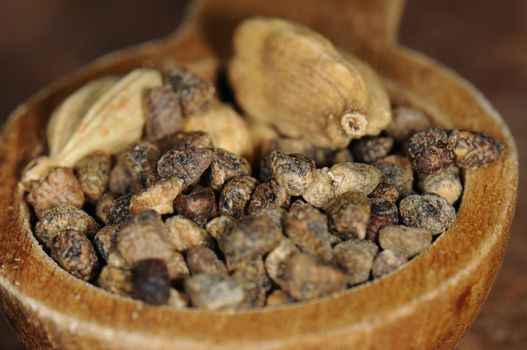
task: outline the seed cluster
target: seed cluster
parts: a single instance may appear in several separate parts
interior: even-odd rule
[[[36,216],[35,235],[56,262],[74,276],[116,294],[129,297],[154,305],[169,305],[176,308],[195,307],[211,310],[243,309],[287,304],[326,296],[388,274],[425,250],[455,222],[457,204],[463,191],[460,169],[488,166],[499,159],[504,146],[489,135],[465,130],[434,128],[425,113],[410,106],[393,106],[393,120],[381,134],[365,136],[333,149],[310,143],[308,139],[286,137],[276,132],[259,156],[251,159],[217,146],[217,136],[203,131],[184,131],[185,121],[210,110],[216,102],[213,85],[181,67],[165,73],[164,85],[146,89],[143,98],[145,128],[142,139],[112,155],[101,150],[85,155],[71,167],[52,167],[42,179],[31,184],[26,197]]]

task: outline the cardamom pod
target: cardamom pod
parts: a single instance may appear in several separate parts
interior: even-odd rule
[[[333,149],[345,147],[351,139],[363,136],[366,132],[368,123],[366,113],[368,105],[367,87],[358,69],[344,58],[327,39],[305,27],[277,19],[256,18],[244,21],[236,30],[234,36],[234,57],[229,66],[229,76],[237,101],[250,119],[273,125],[284,136],[309,139],[314,145]]]
[[[364,81],[366,87],[368,99],[366,112],[368,123],[366,131],[366,135],[377,135],[389,125],[392,119],[392,115],[390,99],[381,79],[374,69],[365,62],[355,56],[348,53],[343,53],[344,58],[354,66],[360,73]]]
[[[202,112],[189,116],[184,120],[183,131],[189,132],[196,131],[202,131],[209,134],[215,147],[223,149],[251,160],[253,152],[252,138],[246,121],[231,107],[227,105],[219,103],[211,106]]]
[[[27,187],[34,181],[40,180],[48,171],[52,167],[60,166],[71,167],[80,159],[91,152],[99,150],[113,154],[118,152],[131,143],[141,139],[145,117],[142,102],[143,93],[145,89],[162,85],[162,78],[160,73],[155,70],[141,68],[133,71],[122,78],[104,93],[88,110],[64,147],[57,153],[48,157],[41,157],[26,167],[22,180],[22,184]]]
[[[47,138],[50,157],[57,154],[65,145],[80,123],[85,114],[95,101],[117,82],[118,78],[113,76],[106,76],[92,81],[86,84],[77,90],[63,101],[59,107],[53,112],[47,126]]]

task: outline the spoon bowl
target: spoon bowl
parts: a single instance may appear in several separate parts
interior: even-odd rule
[[[288,348],[429,349],[452,349],[476,315],[489,292],[501,264],[515,205],[518,176],[518,161],[513,139],[502,119],[478,91],[455,73],[431,59],[397,44],[397,28],[403,5],[403,0],[384,1],[338,0],[319,1],[269,0],[203,0],[192,3],[182,28],[168,37],[107,55],[46,87],[12,113],[2,131],[0,169],[3,179],[0,185],[0,201],[4,210],[0,216],[0,309],[29,348],[76,349],[169,349]],[[377,280],[332,296],[308,302],[271,308],[232,312],[213,312],[194,309],[182,310],[151,306],[113,295],[73,277],[59,267],[44,251],[31,232],[31,216],[18,183],[22,169],[30,160],[45,151],[45,126],[53,109],[67,96],[89,80],[108,74],[123,73],[140,66],[166,69],[175,64],[183,64],[204,77],[218,80],[229,54],[233,28],[243,19],[256,15],[281,17],[302,23],[325,35],[341,50],[352,52],[370,63],[384,77],[393,101],[411,104],[426,111],[438,125],[476,130],[491,134],[506,146],[502,159],[492,167],[464,172],[464,191],[455,223],[425,252],[397,271]]]

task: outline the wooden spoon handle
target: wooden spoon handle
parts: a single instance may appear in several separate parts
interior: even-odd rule
[[[178,31],[172,36],[173,40],[180,41],[182,34],[192,32],[204,40],[213,47],[217,55],[223,56],[230,53],[230,38],[234,29],[239,22],[245,18],[256,16],[263,16],[280,17],[298,22],[308,26],[326,36],[339,47],[353,51],[359,50],[366,43],[377,42],[381,44],[396,44],[398,27],[404,5],[406,0],[264,0],[194,0],[190,7],[185,25],[188,30]]]

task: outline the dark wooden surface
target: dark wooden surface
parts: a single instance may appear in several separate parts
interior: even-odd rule
[[[136,0],[93,1],[69,0],[2,0],[0,6],[0,115],[2,119],[22,101],[39,88],[61,75],[106,52],[148,39],[162,36],[175,28],[181,17],[184,1],[154,0],[147,2]],[[527,2],[520,0],[442,0],[409,0],[402,27],[401,38],[402,43],[435,58],[454,69],[476,85],[489,99],[506,120],[516,138],[520,156],[520,165],[525,171],[525,152],[527,144],[527,123],[525,119],[527,83]],[[458,348],[462,350],[489,349],[524,349],[527,345],[527,256],[523,251],[527,246],[527,238],[523,228],[527,226],[526,210],[527,206],[527,187],[524,180],[520,180],[517,214],[512,229],[512,236],[502,271],[486,305]],[[0,349],[23,349],[4,323],[0,319]]]

